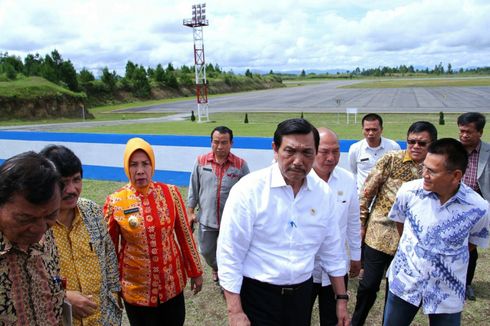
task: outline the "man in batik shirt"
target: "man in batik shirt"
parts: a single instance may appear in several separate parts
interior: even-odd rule
[[[389,291],[385,311],[384,326],[409,326],[421,305],[429,318],[431,325],[460,325],[465,296],[466,273],[469,256],[468,244],[488,247],[489,233],[488,202],[461,181],[466,169],[468,159],[465,148],[455,139],[445,138],[432,143],[424,163],[423,179],[408,182],[401,187],[389,215],[390,219],[396,222],[401,239],[394,259],[388,271]]]

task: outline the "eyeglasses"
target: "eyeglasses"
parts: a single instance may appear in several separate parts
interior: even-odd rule
[[[410,145],[414,145],[417,144],[421,147],[425,147],[431,142],[427,141],[423,141],[411,139],[407,139],[407,143]]]

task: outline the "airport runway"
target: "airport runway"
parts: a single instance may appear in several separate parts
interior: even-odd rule
[[[371,89],[339,88],[342,86],[355,83],[359,81],[334,81],[295,87],[256,91],[213,97],[209,99],[209,112],[302,112],[345,112],[346,108],[357,108],[359,112],[397,112],[412,113],[435,112],[465,112],[469,111],[490,112],[490,87],[426,87]],[[119,110],[121,111],[144,112],[189,112],[196,109],[195,98],[183,101],[132,109]]]
[[[209,98],[209,113],[222,112],[346,112],[346,108],[357,108],[359,113],[376,112],[380,113],[397,112],[405,113],[444,112],[443,113],[476,111],[481,112],[490,112],[490,87],[432,87],[369,89],[339,88],[360,81],[331,81],[323,83],[307,84],[303,86],[229,94]],[[53,130],[140,123],[151,123],[185,119],[189,117],[192,110],[196,111],[196,98],[185,100],[164,104],[120,110],[118,112],[172,112],[176,114],[155,118],[133,119],[110,121],[90,121],[54,124],[47,124],[0,127],[0,130]]]

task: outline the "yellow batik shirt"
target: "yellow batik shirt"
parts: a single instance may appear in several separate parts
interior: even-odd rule
[[[86,227],[81,217],[79,210],[77,206],[75,217],[71,229],[58,222],[53,226],[53,231],[60,258],[60,273],[62,277],[66,278],[66,290],[77,291],[81,292],[85,296],[91,295],[93,300],[99,308],[101,306],[100,299],[101,270],[98,259]],[[100,325],[101,309],[97,309],[96,313],[82,320],[73,319],[73,325]]]
[[[389,152],[382,157],[376,164],[369,174],[367,178],[360,194],[360,213],[361,225],[366,227],[366,232],[364,241],[369,247],[390,255],[394,255],[397,249],[400,237],[396,228],[396,223],[388,218],[388,214],[395,200],[397,192],[403,183],[413,180],[418,179],[422,177],[422,165],[412,160],[408,151],[401,150]]]

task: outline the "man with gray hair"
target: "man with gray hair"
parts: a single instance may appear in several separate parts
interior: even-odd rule
[[[51,161],[34,152],[26,152],[7,159],[0,167],[0,325],[60,325],[62,321],[62,307],[65,294],[59,272],[59,265],[58,256],[52,233],[50,229],[56,221],[60,210],[61,192],[60,177]]]

